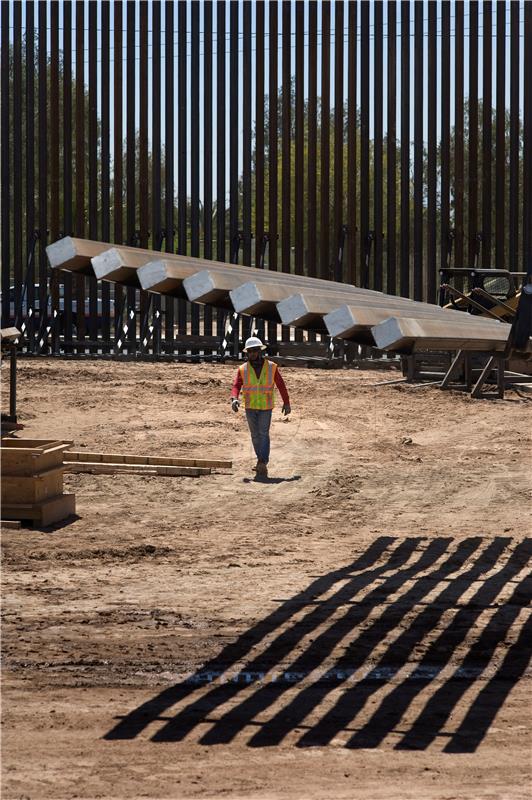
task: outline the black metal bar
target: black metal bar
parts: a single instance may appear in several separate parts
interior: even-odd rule
[[[192,256],[200,257],[200,226],[199,222],[200,212],[199,188],[200,184],[199,168],[200,162],[200,127],[199,123],[200,111],[199,79],[200,67],[200,5],[194,2],[191,6],[191,99],[190,107],[191,121],[191,182],[190,251]],[[199,307],[196,303],[191,305],[191,335],[199,335],[200,331],[199,326]],[[197,350],[192,350],[191,353],[197,353]]]
[[[232,259],[233,263],[238,263],[239,248],[236,249],[237,254],[235,259],[233,246],[235,241],[240,241],[240,208],[238,187],[239,183],[239,156],[240,100],[239,57],[239,3],[229,2],[230,24],[229,78],[230,82],[229,92],[230,114],[231,123],[229,127],[229,233],[233,254]],[[232,349],[238,346],[239,326],[239,319],[235,317],[232,333]]]
[[[46,256],[46,250],[48,230],[48,133],[49,129],[48,120],[48,88],[47,84],[48,74],[47,29],[48,23],[47,4],[42,1],[39,5],[38,57],[38,108],[39,112],[38,131],[39,176],[38,183],[39,200],[38,213],[40,235],[39,242],[39,289],[40,341],[38,346],[46,337],[46,332],[48,313],[48,266]]]
[[[252,172],[251,168],[252,156],[252,5],[250,0],[243,0],[243,47],[242,76],[242,193],[243,264],[252,266]],[[248,317],[244,317],[242,321],[242,339],[246,339],[250,334],[252,320]]]
[[[110,179],[110,4],[109,0],[103,0],[101,7],[101,142],[100,169],[101,193],[100,228],[102,240],[109,243],[111,239],[110,228],[110,194],[111,190]],[[111,291],[109,282],[103,281],[99,288],[101,296],[101,305],[99,309],[102,353],[111,351],[110,297]]]
[[[114,242],[118,244],[124,244],[123,207],[124,182],[123,163],[123,124],[122,120],[123,108],[123,5],[121,0],[116,0],[113,5],[114,53],[113,65],[114,79],[113,107],[114,147],[113,164],[113,224]],[[124,303],[125,293],[123,287],[115,284],[113,288],[114,304],[114,317],[115,341],[119,342],[121,335],[119,328],[119,316]],[[120,349],[116,348],[115,352]]]
[[[85,216],[85,157],[86,147],[85,124],[85,71],[84,67],[85,25],[85,5],[83,0],[76,0],[75,42],[76,52],[75,64],[76,68],[75,105],[75,235],[81,239],[86,237]],[[86,330],[85,321],[85,277],[76,275],[75,279],[76,311],[75,315],[76,325],[76,338],[80,344],[81,352],[86,351],[82,344],[85,337]]]
[[[243,7],[243,52],[242,85],[243,103],[242,107],[243,149],[242,192],[243,259],[243,263],[251,267],[252,261],[252,199],[251,195],[252,189],[251,179],[252,139],[252,115],[251,111],[252,95],[252,5],[250,0],[244,0]]]
[[[238,186],[239,171],[238,154],[240,114],[239,101],[239,37],[238,3],[230,2],[230,45],[229,66],[230,84],[229,91],[231,124],[229,130],[229,153],[230,157],[229,176],[229,234],[232,243],[238,235],[239,227],[239,209]]]
[[[166,0],[165,5],[165,215],[165,250],[170,253],[174,252],[175,217],[174,206],[174,5],[173,0]],[[165,352],[173,352],[175,303],[173,298],[165,296],[164,301],[165,325]]]
[[[137,246],[139,242],[137,208],[136,204],[137,198],[140,194],[137,190],[136,135],[136,114],[137,94],[136,71],[136,27],[137,23],[136,0],[127,0],[126,5],[127,12],[126,33],[126,100],[127,104],[126,121],[126,220],[127,244],[131,246]],[[126,317],[125,324],[127,328],[125,344],[129,353],[135,353],[137,348],[137,317],[136,313],[137,297],[137,292],[135,288],[129,286],[126,291],[127,298]]]
[[[471,266],[475,265],[477,250],[478,220],[478,4],[477,0],[471,0],[469,10],[469,131],[468,154],[468,261]]]
[[[255,266],[264,267],[263,257],[264,253],[264,149],[264,125],[265,117],[264,113],[265,71],[265,5],[263,0],[258,0],[256,7],[255,39],[256,43],[255,61],[256,75],[255,83],[256,87],[255,124],[256,133],[255,138]]]
[[[268,266],[270,270],[277,270],[278,238],[278,92],[278,4],[277,0],[271,0],[269,4],[269,96],[268,100],[269,128],[268,154],[269,158],[268,169],[269,191],[268,218],[269,241],[268,260]],[[277,339],[277,323],[268,323],[268,339],[271,346]]]
[[[440,146],[441,154],[440,201],[441,209],[440,214],[441,218],[440,241],[440,269],[447,267],[448,240],[450,228],[450,221],[449,217],[450,211],[450,17],[451,3],[443,3],[441,7],[442,21],[441,46],[441,141]]]
[[[345,237],[343,229],[344,222],[343,213],[343,148],[344,84],[343,76],[344,62],[344,5],[343,0],[335,0],[335,46],[334,97],[334,183],[333,228],[335,240],[338,244],[338,250],[343,252],[342,242]],[[341,265],[337,255],[334,272],[334,280],[343,281],[343,258]]]
[[[374,187],[374,218],[373,225],[375,232],[374,267],[371,283],[374,289],[381,291],[383,287],[383,7],[382,3],[376,3],[374,7],[374,153],[373,161],[374,165]]]
[[[370,50],[369,3],[363,3],[361,7],[361,57],[360,68],[361,72],[360,127],[361,151],[360,174],[360,266],[361,270],[360,285],[364,288],[369,288],[369,263],[367,251],[367,239],[369,234],[370,218],[370,187],[369,182],[370,170],[369,165],[370,153],[369,134],[370,112],[369,87],[370,83]]]
[[[23,186],[22,153],[23,136],[22,125],[22,13],[22,5],[16,2],[13,6],[13,125],[12,133],[13,139],[13,173],[12,177],[13,189],[13,272],[14,296],[14,308],[19,309],[21,300],[23,269],[22,256],[23,228],[22,205]],[[56,47],[53,47],[54,41],[58,35],[58,24],[52,31],[52,64],[57,74],[58,60],[58,40]],[[56,75],[56,87],[53,97],[58,108],[59,102],[57,90],[58,79]],[[6,131],[3,145],[5,149],[10,134]],[[58,183],[58,139],[57,146],[53,154],[57,153],[57,185]],[[55,15],[52,7],[52,20],[55,21]],[[3,229],[5,236],[9,229]]]
[[[295,153],[294,220],[295,225],[294,236],[295,252],[294,273],[299,274],[304,274],[304,158],[305,140],[304,117],[304,39],[305,33],[304,4],[296,2],[295,14]]]
[[[73,231],[72,199],[73,195],[72,148],[72,4],[69,0],[65,0],[63,7],[63,70],[62,103],[63,129],[62,136],[63,142],[62,163],[63,202],[63,231],[65,235],[70,235]],[[72,275],[69,271],[62,276],[63,288],[63,331],[65,340],[71,340],[73,335],[72,295]],[[27,177],[26,183],[28,192],[29,186],[28,173],[31,167],[27,159],[26,165]],[[64,343],[64,353],[72,353],[72,348]],[[29,139],[30,121],[27,117],[26,134]],[[27,89],[27,104],[31,95]],[[26,209],[31,205],[26,198]],[[31,35],[27,27],[27,37]],[[26,151],[28,156],[29,150],[29,144]],[[27,233],[29,233],[30,220],[28,226]]]
[[[59,173],[60,147],[59,48],[59,5],[53,2],[50,7],[50,99],[50,118],[49,122],[50,140],[49,152],[50,160],[50,241],[56,241],[60,235],[60,210],[59,206],[60,192],[60,178]],[[60,306],[59,271],[53,271],[50,278],[50,291],[52,315],[51,319],[52,333],[52,351],[57,354],[59,345],[60,323]],[[20,198],[16,198],[14,202],[14,216],[21,207]],[[16,167],[14,172],[22,178],[21,162],[17,171]],[[21,268],[20,259],[15,254],[15,271],[18,264]],[[22,108],[22,103],[16,103],[15,109],[19,108],[21,114]],[[16,152],[17,132],[15,132],[14,147]],[[15,180],[15,187],[19,181]],[[16,232],[17,225],[14,218]]]
[[[532,81],[529,77],[532,73],[532,4],[525,2],[524,9],[524,74],[526,78],[524,89],[523,149],[524,162],[523,167],[523,268],[529,275],[532,270]]]
[[[331,9],[329,0],[323,0],[321,7],[322,12],[321,27],[321,115],[320,174],[320,255],[319,278],[328,278],[330,267],[330,28]]]
[[[139,80],[138,88],[139,98],[139,164],[138,168],[139,180],[139,219],[140,245],[143,249],[148,247],[149,239],[149,210],[148,206],[149,194],[147,190],[149,177],[148,128],[148,3],[140,3],[139,8],[140,47]]]
[[[282,10],[282,200],[282,272],[290,272],[291,238],[291,89],[291,3],[282,3]]]
[[[177,247],[178,253],[185,255],[187,251],[187,101],[187,4],[186,0],[178,0],[178,143],[178,243]],[[180,299],[178,303],[178,331],[180,335],[188,334],[187,323],[190,305],[187,301]]]
[[[432,303],[436,302],[436,290],[437,268],[436,258],[437,236],[437,98],[437,69],[436,65],[437,47],[436,3],[429,3],[428,10],[428,104],[427,113],[428,117],[427,164],[427,250],[425,294],[425,299]]]
[[[520,84],[520,12],[519,3],[510,3],[510,120],[509,187],[508,204],[509,208],[508,249],[508,266],[510,270],[515,271],[519,269],[520,220],[519,216],[520,200],[519,171],[520,151],[519,133],[520,121],[519,94]]]
[[[139,3],[139,39],[140,51],[138,93],[139,97],[138,168],[139,192],[139,217],[138,221],[139,235],[139,243],[142,248],[147,248],[149,244],[150,232],[149,227],[149,193],[147,189],[149,178],[148,127],[148,3]],[[140,316],[139,325],[140,331],[139,352],[146,350],[148,346],[152,295],[142,291],[140,291]]]
[[[9,25],[10,21],[10,3],[1,3],[1,76],[0,80],[2,100],[1,105],[1,123],[3,132],[8,132],[10,127],[9,111],[10,105]],[[6,144],[4,136],[1,151],[1,168],[2,172],[1,193],[1,227],[3,232],[10,230],[10,156],[9,137]],[[3,234],[1,238],[2,272],[2,327],[8,327],[10,322],[10,285],[11,281],[10,272],[11,259],[10,236]]]
[[[217,257],[219,261],[226,262],[226,125],[225,117],[226,113],[226,7],[225,0],[219,0],[216,5],[217,11],[217,62],[216,93],[217,170],[216,189],[216,223]],[[217,317],[217,334],[220,339],[224,336],[225,314],[218,312]]]
[[[454,219],[455,241],[455,264],[459,267],[464,266],[464,208],[463,204],[464,192],[464,3],[460,0],[455,3],[455,89],[454,98],[455,102],[454,149]]]
[[[96,3],[89,3],[88,9],[89,15],[89,22],[88,41],[89,47],[88,58],[88,77],[89,81],[88,94],[89,107],[88,112],[88,145],[89,165],[88,202],[89,206],[88,227],[89,238],[98,240],[98,175],[99,171],[98,158],[98,119],[97,96],[97,17],[98,7]],[[91,276],[88,281],[89,291],[89,336],[92,341],[98,340],[98,318],[99,314],[98,303],[98,284],[95,277]],[[91,347],[89,351],[94,352],[97,348]]]
[[[493,154],[492,149],[492,6],[491,0],[486,0],[483,4],[483,95],[482,126],[482,158],[483,162],[482,171],[482,256],[481,263],[484,268],[491,267],[492,209],[492,179],[491,175]]]
[[[347,121],[347,223],[346,262],[347,260],[346,280],[350,283],[357,283],[359,277],[356,266],[357,262],[357,188],[356,141],[357,119],[357,15],[358,4],[350,2],[348,6],[348,80]],[[395,94],[392,88],[388,95]]]
[[[11,422],[17,422],[17,345],[12,343],[9,347],[10,353],[10,379],[9,402],[9,416]]]
[[[387,186],[386,229],[386,291],[390,294],[397,293],[396,232],[397,197],[396,181],[397,177],[397,131],[396,122],[397,104],[396,100],[397,82],[397,6],[395,0],[391,0],[388,4],[387,39],[388,62],[387,69],[388,96],[387,101],[387,175],[386,180]]]
[[[307,179],[307,272],[309,276],[313,277],[317,276],[317,244],[316,240],[317,232],[317,4],[316,0],[310,0],[308,8],[309,17],[308,79],[308,146]]]
[[[506,149],[505,132],[506,105],[505,100],[506,78],[506,2],[498,2],[496,8],[496,124],[495,169],[495,202],[497,211],[495,217],[495,266],[500,269],[504,268],[507,264],[505,256],[505,239],[507,227],[506,188]]]
[[[410,292],[410,3],[406,0],[402,0],[401,5],[401,179],[400,191],[401,197],[400,242],[400,295],[409,296]]]
[[[203,254],[205,259],[213,259],[213,229],[212,224],[213,202],[213,178],[212,171],[213,167],[212,150],[212,124],[213,120],[212,107],[212,70],[213,66],[212,51],[213,21],[213,5],[212,0],[207,0],[204,4],[204,21],[203,25],[204,33],[204,99],[203,114],[204,118],[203,135],[204,178],[203,191],[203,231],[204,235]],[[204,309],[204,335],[212,335],[212,308],[207,305]]]
[[[421,300],[423,296],[423,148],[423,130],[424,56],[423,15],[424,7],[422,3],[416,3],[414,7],[415,16],[414,23],[414,198],[414,233],[413,272],[413,295],[415,300]]]

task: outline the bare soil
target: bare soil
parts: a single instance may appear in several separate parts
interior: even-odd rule
[[[27,437],[64,438],[93,451],[233,458],[233,469],[197,479],[143,476],[66,475],[65,488],[76,493],[78,518],[54,529],[3,531],[3,798],[288,798],[473,800],[530,798],[531,624],[530,610],[531,496],[530,399],[510,392],[505,400],[473,400],[454,391],[374,384],[397,377],[396,373],[283,369],[294,409],[289,422],[274,410],[270,480],[255,482],[251,468],[254,462],[244,415],[230,412],[229,389],[235,366],[27,360],[19,368],[19,409]]]

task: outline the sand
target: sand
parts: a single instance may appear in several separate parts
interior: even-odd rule
[[[53,529],[3,531],[3,798],[243,798],[432,800],[530,798],[530,633],[531,475],[530,399],[510,391],[505,400],[473,400],[454,391],[374,384],[400,376],[394,373],[283,368],[294,411],[287,422],[274,410],[269,481],[253,480],[254,461],[244,416],[230,411],[229,392],[235,365],[122,363],[23,359],[19,368],[19,413],[28,437],[72,439],[79,450],[231,458],[234,468],[199,478],[66,474],[65,488],[76,493],[78,518]]]

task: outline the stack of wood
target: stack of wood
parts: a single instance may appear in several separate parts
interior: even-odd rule
[[[6,520],[31,520],[35,527],[44,527],[60,521],[75,513],[75,495],[63,493],[63,454],[68,445],[59,441],[28,439],[3,438],[1,442],[2,478],[1,484],[2,518]]]

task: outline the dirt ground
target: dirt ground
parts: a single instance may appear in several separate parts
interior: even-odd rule
[[[505,400],[474,400],[455,392],[376,384],[399,376],[392,372],[283,369],[294,411],[288,423],[274,410],[270,481],[254,482],[252,453],[244,415],[231,413],[228,397],[235,366],[27,360],[19,368],[19,409],[25,437],[66,438],[92,451],[232,458],[233,469],[197,479],[147,476],[66,475],[65,486],[76,493],[78,519],[52,530],[3,531],[3,798],[196,798],[423,800],[530,798],[531,648],[530,584],[532,468],[530,399],[510,392]]]

